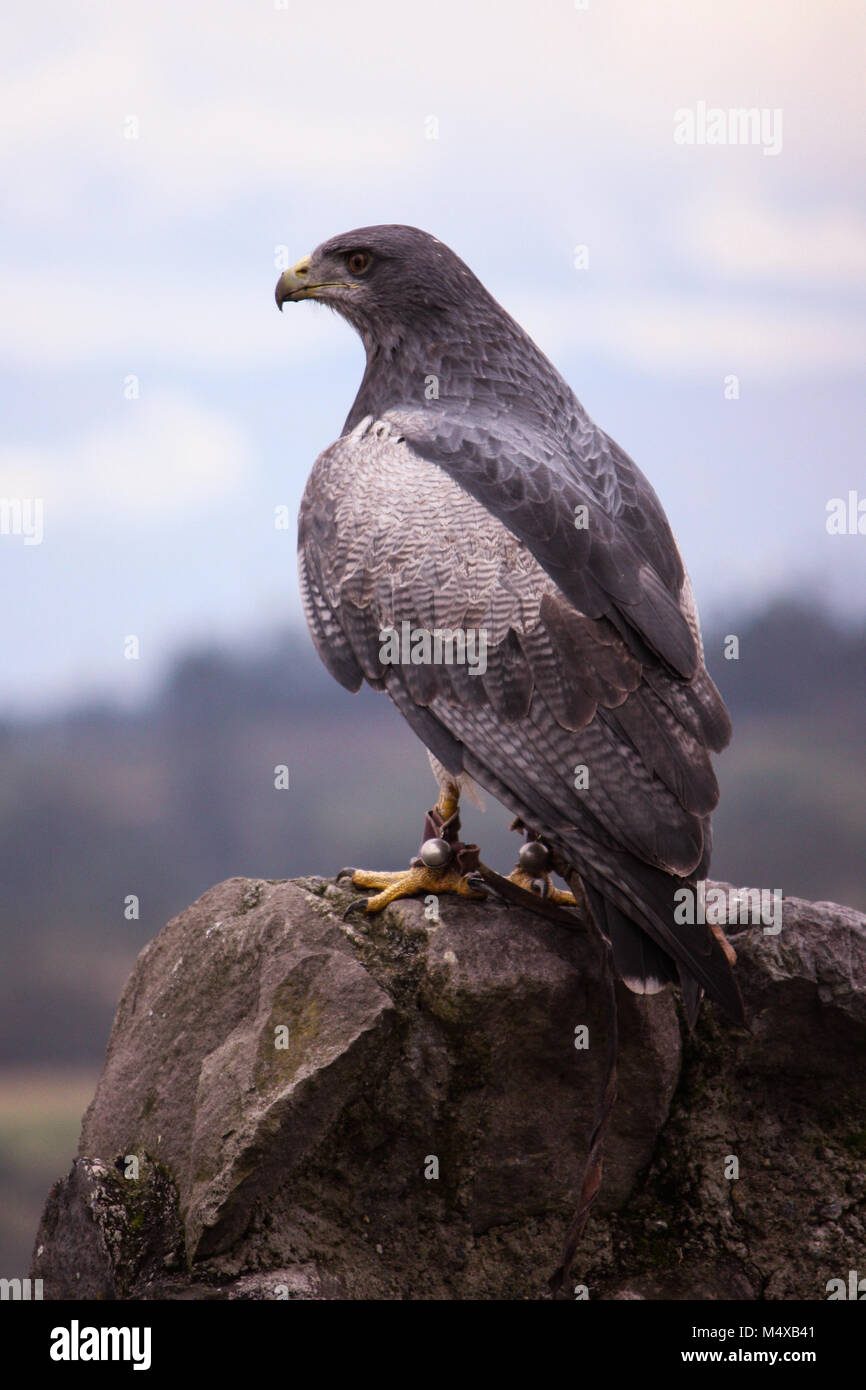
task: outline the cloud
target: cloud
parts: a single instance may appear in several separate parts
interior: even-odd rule
[[[346,352],[350,339],[344,324],[319,304],[305,315],[304,334],[287,329],[288,314],[278,315],[272,293],[279,272],[275,269],[265,278],[241,280],[228,275],[215,287],[204,272],[195,284],[166,275],[152,278],[123,266],[106,266],[102,271],[67,268],[60,281],[42,272],[0,272],[0,300],[5,308],[0,320],[0,363],[38,369],[75,367],[88,363],[113,364],[119,378],[155,361],[179,367],[306,363]],[[274,248],[262,247],[261,264],[268,267]]]
[[[13,211],[56,206],[57,193],[82,194],[81,169],[112,181],[114,196],[152,217],[217,205],[254,191],[373,186],[423,162],[425,116],[434,112],[465,170],[507,166],[528,156],[568,175],[576,151],[582,167],[614,157],[619,165],[643,166],[650,152],[658,168],[688,166],[695,180],[713,181],[732,151],[678,150],[673,141],[673,111],[700,98],[713,104],[781,107],[785,112],[785,160],[802,174],[802,159],[843,164],[862,151],[860,53],[865,19],[860,7],[836,8],[831,23],[820,6],[791,7],[790,0],[677,1],[577,8],[566,0],[533,13],[522,0],[473,5],[457,0],[407,8],[404,0],[372,0],[360,13],[354,0],[334,0],[318,14],[296,3],[250,5],[240,0],[154,0],[145,7],[118,7],[114,0],[93,0],[82,23],[62,0],[44,0],[37,8],[16,12],[16,42],[7,54],[5,96],[0,97],[0,170],[14,191]],[[141,122],[138,140],[124,140],[122,122],[131,114]]]
[[[595,346],[653,369],[701,370],[731,357],[770,374],[861,363],[847,314],[733,302],[717,278],[831,290],[863,274],[866,226],[856,212],[827,202],[796,206],[811,182],[825,188],[830,165],[853,168],[863,141],[858,53],[864,13],[838,13],[830,25],[819,7],[790,8],[790,0],[682,1],[577,9],[566,0],[533,17],[522,0],[470,7],[457,0],[407,9],[403,0],[374,0],[361,15],[350,0],[335,0],[323,15],[269,0],[252,7],[239,0],[155,0],[145,8],[95,0],[81,25],[61,0],[47,0],[36,10],[19,9],[0,107],[0,174],[7,188],[7,238],[18,264],[0,275],[0,362],[38,369],[96,362],[132,372],[157,358],[174,366],[236,367],[328,359],[348,350],[345,330],[322,314],[306,314],[303,334],[285,330],[269,307],[271,285],[235,268],[268,265],[274,249],[250,239],[300,237],[292,253],[304,254],[308,226],[324,237],[357,219],[330,225],[335,208],[377,209],[367,220],[414,220],[408,212],[440,208],[458,252],[476,234],[485,245],[519,238],[543,247],[602,236],[608,264],[630,293],[587,304]],[[785,108],[785,148],[777,161],[750,149],[680,149],[673,143],[674,110],[695,100]],[[681,271],[684,255],[690,269],[714,280],[700,301],[646,291]],[[586,331],[561,325],[558,339],[591,345]],[[426,115],[441,119],[440,141],[424,141]],[[137,140],[123,138],[128,116],[140,122]]]
[[[735,280],[761,280],[766,285],[831,288],[849,286],[860,290],[866,282],[866,220],[849,208],[793,207],[782,210],[732,188],[726,191],[710,191],[680,207],[674,226],[675,237],[694,265],[703,271],[720,272]]]
[[[624,294],[589,292],[564,302],[561,296],[527,298],[508,304],[510,309],[547,354],[560,360],[566,352],[599,353],[651,373],[687,376],[736,374],[765,379],[828,371],[858,371],[866,367],[866,343],[860,322],[841,311],[760,303],[752,296],[717,298],[707,294],[653,294],[637,291]]]
[[[79,438],[52,447],[8,446],[0,450],[0,496],[42,498],[48,532],[55,516],[85,526],[108,514],[111,518],[159,516],[165,518],[225,500],[239,492],[251,458],[245,440],[233,422],[221,414],[173,396],[161,396],[151,400],[125,400],[112,419]]]

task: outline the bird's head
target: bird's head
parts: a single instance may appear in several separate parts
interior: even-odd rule
[[[445,245],[420,229],[399,225],[381,225],[357,229],[326,241],[280,276],[274,293],[278,307],[304,299],[316,299],[328,305],[352,323],[367,345],[383,346],[416,335],[441,334],[450,314],[465,310],[468,300],[480,305],[490,301],[490,296],[468,267]]]

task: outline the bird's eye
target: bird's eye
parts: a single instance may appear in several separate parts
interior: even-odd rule
[[[349,254],[346,261],[347,267],[352,274],[359,275],[364,274],[369,267],[371,260],[370,255],[362,251],[356,251]]]

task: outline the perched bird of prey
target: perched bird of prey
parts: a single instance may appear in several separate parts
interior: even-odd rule
[[[729,715],[707,671],[690,581],[659,499],[636,465],[590,418],[554,366],[455,253],[428,233],[406,226],[381,224],[333,237],[279,277],[276,303],[316,298],[341,314],[360,333],[366,352],[366,371],[340,437],[318,457],[306,486],[299,517],[299,570],[304,607],[315,645],[329,672],[351,692],[366,682],[387,693],[429,751],[441,790],[421,859],[399,873],[354,872],[358,886],[378,889],[367,910],[418,891],[478,896],[455,832],[460,791],[468,777],[513,810],[529,836],[516,882],[532,883],[550,856],[584,892],[627,986],[651,994],[679,977],[691,1019],[704,990],[735,1018],[743,1012],[726,942],[708,926],[683,920],[683,894],[708,874],[711,816],[719,794],[709,755],[730,741]]]

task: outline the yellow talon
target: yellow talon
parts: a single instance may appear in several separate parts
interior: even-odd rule
[[[454,893],[460,896],[482,901],[487,895],[471,887],[466,876],[460,874],[454,866],[434,870],[424,865],[417,865],[401,871],[387,872],[356,870],[352,876],[352,885],[362,888],[374,888],[382,890],[368,900],[366,907],[368,913],[378,912],[393,901],[422,893],[439,895],[443,893]]]
[[[555,904],[567,906],[579,906],[578,901],[572,892],[557,889],[551,882],[550,875],[545,873],[531,874],[517,866],[508,877],[509,881],[526,891],[542,897],[545,901]],[[540,879],[546,885],[546,889],[540,896],[532,885]]]

